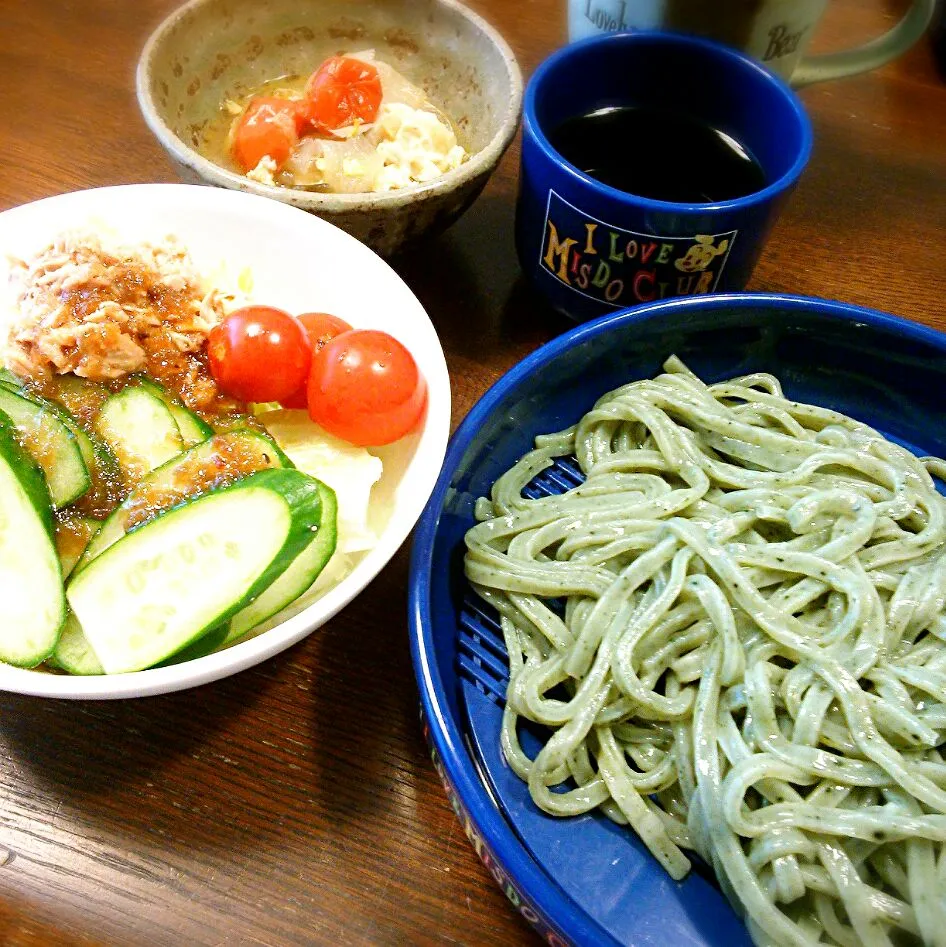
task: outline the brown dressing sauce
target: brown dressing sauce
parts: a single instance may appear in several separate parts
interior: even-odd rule
[[[165,333],[157,333],[140,341],[146,353],[146,373],[170,392],[175,395],[189,408],[212,425],[219,416],[236,414],[245,410],[245,405],[221,393],[210,372],[206,354],[202,351],[197,353],[182,353]]]
[[[178,398],[191,410],[205,418],[244,410],[243,405],[221,393],[210,373],[205,352],[182,352],[171,336],[176,332],[192,338],[200,331],[193,328],[194,306],[199,290],[191,285],[171,286],[162,281],[152,269],[135,261],[105,255],[102,262],[108,267],[107,276],[66,288],[60,295],[60,300],[70,313],[65,323],[83,322],[104,303],[118,303],[123,309],[136,311],[126,331],[145,354],[144,372]],[[81,377],[64,384],[57,378],[34,381],[39,393],[63,404],[84,425],[89,424],[107,395],[94,388],[84,390]],[[132,374],[116,380],[100,376],[93,368],[82,373],[110,392],[118,391],[135,378]],[[101,355],[107,355],[108,340],[103,336]]]
[[[127,486],[118,468],[109,469],[100,464],[94,464],[89,470],[91,481],[90,489],[70,506],[77,515],[100,519],[104,518],[127,496]]]
[[[71,510],[69,511],[59,511],[56,516],[55,543],[61,557],[74,560],[79,558],[87,545],[93,528]]]
[[[211,375],[204,344],[195,352],[183,352],[174,340],[173,332],[200,340],[199,330],[194,327],[195,301],[201,290],[183,281],[168,286],[148,264],[103,254],[101,272],[76,285],[67,285],[58,295],[67,312],[64,324],[82,323],[104,303],[116,303],[131,314],[125,331],[145,354],[144,373],[219,432],[245,428],[264,430],[246,411],[246,405],[222,394]],[[26,392],[63,406],[96,444],[100,442],[93,424],[107,398],[139,380],[140,374],[127,374],[120,378],[96,377],[95,367],[105,372],[110,352],[107,332],[84,348],[68,354],[89,367],[89,379],[69,372],[62,374],[45,373],[26,382]],[[246,451],[242,457],[234,447],[225,445],[211,465],[181,475],[180,487],[171,488],[167,495],[146,499],[130,514],[135,523],[186,497],[231,482],[258,468],[258,452]],[[106,456],[103,461],[90,465],[91,487],[60,519],[81,516],[103,519],[125,500],[136,483],[127,481],[114,459]],[[52,448],[41,429],[23,436],[24,445],[45,470],[53,463]]]
[[[213,454],[209,457],[193,458],[177,467],[172,482],[146,489],[140,486],[134,498],[127,506],[124,515],[124,529],[127,531],[153,518],[159,513],[195,496],[229,485],[250,474],[276,466],[275,451],[268,453],[239,440],[217,437]]]

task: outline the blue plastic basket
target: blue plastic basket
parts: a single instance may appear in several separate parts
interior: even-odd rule
[[[946,336],[925,327],[856,306],[808,298],[755,294],[737,294],[665,301],[610,316],[579,326],[539,349],[499,380],[476,405],[452,438],[438,483],[416,530],[411,566],[409,615],[413,658],[431,752],[454,808],[478,853],[513,904],[550,944],[731,947],[751,943],[741,921],[720,893],[710,872],[699,865],[681,884],[672,881],[631,832],[595,815],[555,820],[536,809],[524,785],[501,759],[498,741],[506,657],[489,613],[470,595],[462,570],[464,532],[473,524],[474,501],[531,446],[536,434],[562,429],[580,418],[601,394],[628,381],[657,374],[666,356],[676,353],[707,382],[763,369],[779,376],[789,396],[840,410],[868,423],[919,453],[946,455]],[[575,474],[565,465],[530,486],[542,493],[564,488]]]

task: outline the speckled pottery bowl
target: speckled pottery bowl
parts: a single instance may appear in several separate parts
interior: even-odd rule
[[[145,121],[172,158],[184,180],[246,191],[279,200],[310,211],[350,233],[387,257],[423,234],[442,229],[456,220],[477,197],[517,131],[523,82],[515,57],[502,37],[484,20],[454,0],[193,0],[170,15],[151,35],[141,55],[137,72],[137,96]],[[196,149],[209,122],[218,116],[222,101],[249,93],[262,82],[283,75],[309,72],[330,55],[371,48],[418,86],[455,122],[460,142],[472,156],[460,167],[427,184],[385,193],[345,194],[320,193],[256,183],[203,157]]]

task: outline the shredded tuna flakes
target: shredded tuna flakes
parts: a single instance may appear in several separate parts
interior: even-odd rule
[[[30,260],[14,260],[11,275],[20,315],[10,330],[2,360],[20,377],[38,379],[68,372],[96,381],[117,379],[149,367],[157,351],[169,348],[184,357],[202,350],[211,329],[220,322],[233,298],[217,289],[206,287],[194,269],[187,252],[170,237],[161,243],[131,247],[105,246],[97,233],[65,233]]]

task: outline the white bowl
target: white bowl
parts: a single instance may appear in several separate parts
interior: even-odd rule
[[[379,451],[386,470],[377,486],[380,541],[339,584],[299,613],[258,636],[220,652],[177,665],[120,675],[75,677],[0,665],[0,690],[50,697],[86,699],[112,699],[167,693],[207,683],[251,667],[298,642],[327,621],[363,590],[406,540],[434,486],[445,452],[450,422],[450,384],[440,340],[423,307],[396,273],[367,247],[333,225],[289,205],[237,191],[191,185],[149,184],[96,189],[55,196],[0,213],[0,285],[7,283],[9,256],[26,257],[41,249],[58,233],[72,228],[106,229],[125,242],[158,240],[172,234],[189,250],[197,270],[211,278],[223,263],[233,281],[245,270],[252,276],[251,300],[298,312],[315,310],[332,312],[357,327],[383,329],[405,343],[428,382],[429,406],[421,431]],[[12,313],[8,303],[0,308],[0,336],[4,335]]]

